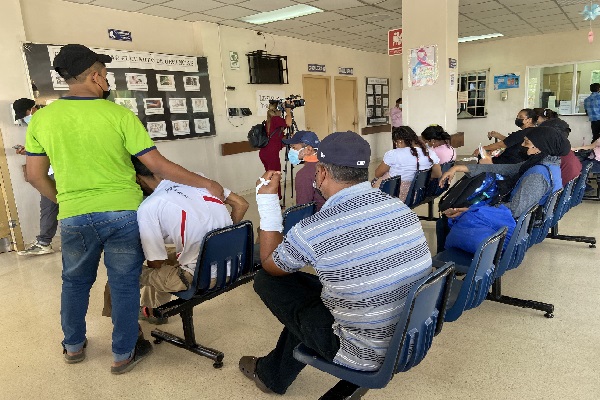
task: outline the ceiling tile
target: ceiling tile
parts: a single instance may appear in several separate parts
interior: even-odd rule
[[[344,27],[338,29],[340,29],[347,32],[356,33],[363,33],[368,32],[381,27],[378,26],[373,24],[367,23],[363,23],[365,24],[348,26]]]
[[[504,8],[504,6],[496,1],[485,1],[487,2],[482,2],[465,5],[461,3],[459,5],[459,12],[464,14],[481,12],[490,10],[499,9],[503,9],[507,12],[509,11]]]
[[[166,1],[168,0],[140,0],[141,2],[154,5],[160,5]]]
[[[186,11],[177,10],[159,5],[152,5],[137,12],[145,14],[157,16],[167,18],[176,19],[190,13]]]
[[[137,11],[143,8],[148,7],[148,4],[137,1],[131,0],[97,0],[92,4],[99,6],[117,10],[130,11]]]
[[[382,8],[389,10],[396,10],[400,11],[402,7],[402,2],[398,0],[387,0],[376,4],[378,5],[376,6]]]
[[[348,8],[363,6],[364,4],[357,0],[318,0],[311,3],[310,5],[324,10],[338,10]]]
[[[357,7],[339,10],[337,10],[338,13],[349,17],[353,17],[362,15],[366,15],[370,14],[379,13],[382,11],[380,8],[369,6],[364,6],[360,7]]]
[[[309,35],[330,30],[329,28],[321,26],[315,25],[305,25],[307,26],[299,27],[288,27],[284,30],[287,32],[291,32],[297,34],[305,35]]]
[[[200,1],[192,0],[170,0],[172,1],[167,1],[160,5],[180,10],[191,12],[204,12],[204,11],[220,7],[223,7],[223,4],[219,2],[211,0],[204,0]]]
[[[222,21],[223,19],[199,13],[191,13],[178,18],[180,20],[191,21],[193,22],[198,21],[202,21],[214,23],[218,23]]]
[[[401,17],[396,19],[391,19],[374,22],[375,25],[390,29],[400,28],[402,25],[402,21]]]
[[[250,10],[244,8],[231,5],[209,10],[203,13],[209,15],[216,17],[220,17],[226,19],[236,19],[247,16],[251,15],[256,14],[256,11]]]
[[[282,30],[288,30],[288,28],[299,28],[311,26],[309,23],[297,20],[286,20],[282,21],[278,21],[266,24],[263,24],[259,26],[262,27],[267,27]]]
[[[67,1],[75,3],[86,4],[92,3],[92,0],[67,0]]]

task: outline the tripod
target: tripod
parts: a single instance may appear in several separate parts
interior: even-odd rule
[[[285,162],[283,170],[283,195],[282,193],[283,200],[282,205],[284,209],[286,206],[287,180],[288,165],[290,169],[291,179],[291,198],[295,197],[294,196],[294,177],[293,173],[294,165],[289,162],[288,154],[290,146],[286,144],[285,157]],[[288,139],[293,136],[293,135],[298,129],[297,125],[294,118],[292,109],[290,111],[292,118],[292,122],[291,126],[287,127],[285,138]]]

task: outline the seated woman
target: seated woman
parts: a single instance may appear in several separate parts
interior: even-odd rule
[[[592,150],[588,157],[582,161],[582,165],[584,166],[590,163],[593,164],[590,171],[591,173],[600,174],[600,139],[599,139],[589,145],[586,145],[572,148],[573,151],[588,150]],[[586,192],[592,190],[593,188],[586,184]]]
[[[453,178],[456,172],[463,172],[473,176],[483,172],[490,172],[502,175],[507,178],[504,182],[512,189],[506,202],[501,203],[509,209],[514,219],[517,219],[534,205],[544,205],[551,194],[561,189],[562,185],[560,166],[560,156],[566,155],[570,150],[570,145],[567,139],[555,130],[547,127],[541,127],[529,131],[523,142],[522,146],[527,149],[527,161],[517,164],[493,164],[459,165],[453,167],[440,178],[440,185]],[[438,219],[438,251],[443,250],[448,228],[446,218]],[[457,218],[469,208],[454,208],[444,211],[443,215],[448,218]],[[489,160],[488,157],[481,160]]]
[[[415,132],[408,126],[393,127],[392,134],[392,139],[396,148],[385,153],[382,163],[378,166],[375,172],[375,177],[379,178],[373,183],[373,187],[379,187],[380,181],[389,177],[401,176],[400,194],[399,195],[400,200],[405,201],[412,181],[415,176],[417,171],[432,169],[431,178],[438,178],[442,175],[439,158],[434,152],[430,152],[425,145],[417,136]]]
[[[515,124],[520,130],[505,136],[495,131],[488,132],[488,139],[495,138],[499,140],[497,143],[490,144],[483,147],[487,152],[489,152],[503,148],[506,149],[498,156],[493,158],[492,161],[495,164],[511,164],[523,162],[527,158],[520,151],[523,139],[531,129],[535,128],[537,117],[533,109],[526,108],[519,111],[515,120]],[[474,151],[473,155],[478,155],[478,149]]]
[[[537,126],[541,126],[550,127],[555,129],[562,134],[563,134],[567,139],[571,131],[568,123],[558,117],[558,113],[554,111],[549,109],[539,108],[534,108],[537,118],[536,123]]]
[[[423,131],[421,135],[423,139],[433,150],[440,160],[440,164],[444,164],[456,160],[456,151],[450,144],[450,136],[440,125],[430,125]]]

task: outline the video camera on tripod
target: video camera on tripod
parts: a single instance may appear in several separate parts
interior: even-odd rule
[[[284,113],[285,109],[285,101],[289,102],[289,108],[293,109],[297,107],[303,107],[305,104],[305,100],[301,98],[301,95],[292,95],[283,99],[279,99],[269,100],[269,104],[277,104],[277,109]]]

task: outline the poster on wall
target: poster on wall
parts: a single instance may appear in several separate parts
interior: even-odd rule
[[[494,76],[494,90],[506,89],[515,88],[519,88],[520,76],[513,73],[509,73],[511,74],[497,75]]]
[[[366,84],[365,88],[366,96],[366,118],[367,122],[366,125],[380,125],[389,123],[388,113],[389,115],[389,88],[388,90],[389,82],[389,78],[366,78]]]
[[[591,79],[590,83],[600,83],[600,70],[592,70],[591,73]]]
[[[111,94],[108,99],[134,112],[144,125],[154,140],[172,140],[216,135],[215,129],[207,62],[206,57],[198,57],[123,50],[92,48],[96,53],[113,56],[113,61],[107,65],[107,80],[111,87]],[[47,104],[66,95],[68,86],[52,68],[52,61],[62,46],[56,45],[24,43],[23,50],[29,73],[30,80],[35,82],[40,94],[35,99],[38,104]],[[202,123],[195,123],[196,119]]]
[[[408,60],[409,79],[408,83],[410,87],[414,87],[431,86],[436,82],[439,74],[437,62],[437,45],[432,45],[428,46],[423,46],[418,48],[410,49]]]

